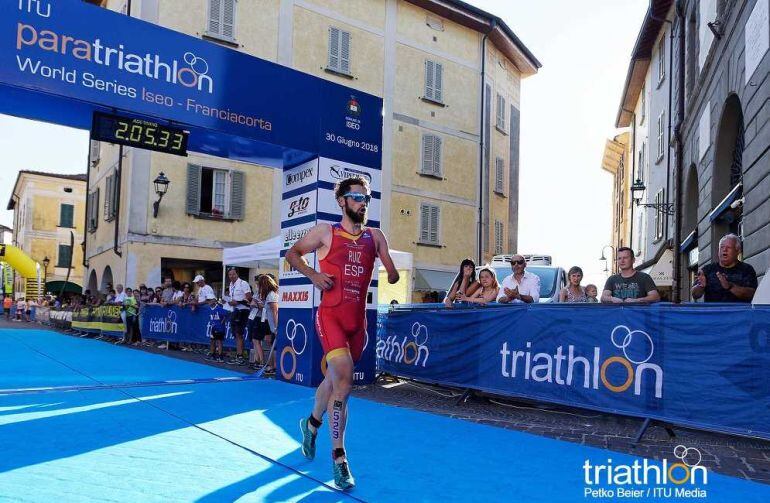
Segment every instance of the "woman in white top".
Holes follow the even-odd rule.
[[[499,291],[499,287],[495,272],[489,268],[485,267],[480,270],[478,274],[481,287],[472,294],[466,297],[461,293],[457,295],[457,300],[484,305],[490,302],[495,302]]]
[[[279,299],[277,294],[278,286],[272,278],[268,275],[264,275],[259,278],[258,287],[259,296],[264,302],[262,310],[261,320],[267,324],[263,323],[263,328],[267,331],[265,337],[271,346],[274,342],[277,331],[278,323],[278,305]],[[267,363],[265,373],[274,373],[275,369],[275,355],[273,354]]]

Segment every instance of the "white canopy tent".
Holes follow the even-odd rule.
[[[277,235],[267,240],[258,243],[236,247],[224,248],[222,257],[223,269],[223,285],[226,285],[225,270],[226,266],[232,266],[278,270],[280,253],[283,245],[281,236]],[[413,257],[412,253],[395,250],[389,250],[396,269],[407,272],[408,279],[407,298],[411,297],[411,278],[413,263]],[[383,270],[379,259],[376,264],[379,270]]]

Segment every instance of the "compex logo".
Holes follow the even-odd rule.
[[[427,327],[418,322],[414,322],[411,328],[411,336],[405,336],[399,341],[398,335],[390,335],[384,340],[377,340],[376,351],[377,358],[396,363],[425,367],[429,358],[429,351],[428,342],[429,336]]]

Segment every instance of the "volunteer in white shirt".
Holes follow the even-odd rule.
[[[230,326],[236,341],[236,355],[227,361],[228,364],[235,365],[245,365],[246,361],[243,357],[243,339],[244,329],[248,321],[252,296],[251,288],[248,282],[239,278],[236,268],[230,268],[228,271],[228,278],[229,282],[226,288],[226,293],[224,299],[233,311],[230,320]]]
[[[122,308],[126,295],[122,284],[118,284],[116,287],[116,295],[113,301],[114,304],[121,306],[120,317],[125,325],[126,319],[126,312]]]
[[[511,260],[512,274],[506,277],[502,282],[499,294],[497,298],[497,302],[502,303],[538,303],[540,295],[540,278],[536,274],[525,272],[526,261],[522,255],[514,255]]]

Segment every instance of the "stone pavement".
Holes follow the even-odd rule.
[[[770,441],[702,431],[674,426],[675,438],[670,438],[662,426],[652,425],[635,448],[631,445],[642,423],[640,419],[570,407],[489,396],[473,396],[461,404],[457,404],[462,391],[399,379],[385,378],[372,385],[354,387],[354,396],[395,406],[409,408],[493,426],[527,432],[532,434],[659,460],[666,458],[671,460],[674,447],[680,444],[689,447],[695,447],[702,453],[702,464],[714,472],[767,484],[770,484]],[[202,354],[146,347],[139,347],[133,349],[163,354],[167,356],[221,367],[233,371],[252,373],[247,367],[231,366],[204,361]],[[0,317],[0,328],[41,328],[37,323],[7,322]]]

